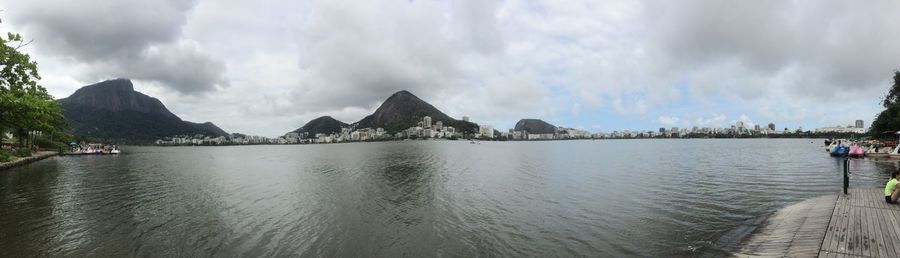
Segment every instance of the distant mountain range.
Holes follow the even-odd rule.
[[[395,93],[389,97],[378,107],[374,113],[353,124],[348,125],[329,116],[320,117],[310,121],[302,127],[291,132],[303,133],[306,132],[310,137],[318,133],[333,133],[340,132],[342,127],[349,127],[354,129],[371,128],[371,129],[382,128],[389,133],[395,133],[408,128],[417,126],[418,122],[422,121],[425,116],[430,116],[434,124],[439,120],[446,126],[452,126],[461,132],[472,133],[477,132],[478,128],[477,124],[452,118],[439,110],[433,106],[407,91],[403,90]]]
[[[70,133],[81,135],[94,139],[114,142],[122,144],[132,143],[137,144],[149,143],[161,138],[177,135],[188,135],[227,136],[226,132],[211,122],[195,123],[184,121],[172,113],[157,99],[135,91],[132,82],[127,79],[114,79],[82,87],[69,97],[57,100],[61,104],[64,115],[68,121]]]
[[[57,100],[61,105],[71,133],[88,137],[92,139],[127,144],[146,144],[162,138],[183,135],[229,136],[229,134],[211,122],[195,123],[183,120],[169,111],[161,101],[134,90],[132,82],[127,79],[114,79],[82,87],[69,97]],[[459,133],[477,133],[480,128],[477,124],[452,118],[428,103],[409,92],[404,90],[392,94],[373,113],[354,123],[348,124],[328,116],[319,117],[310,121],[293,132],[311,137],[319,133],[331,134],[340,132],[342,128],[360,129],[365,128],[382,128],[388,133],[395,133],[417,125],[426,116],[430,116],[433,123],[441,122],[446,126],[453,126]],[[536,134],[553,133],[557,130],[555,126],[537,119],[522,119],[516,125],[515,130]]]

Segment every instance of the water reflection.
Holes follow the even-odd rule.
[[[58,159],[52,158],[41,162],[7,171],[0,171],[0,214],[0,248],[0,256],[7,257],[13,257],[19,254],[29,254],[45,256],[50,256],[56,247],[55,243],[48,243],[59,229],[55,226],[59,218],[55,218],[53,200],[56,196],[50,192],[50,188],[55,188],[60,167]]]
[[[461,141],[422,141],[326,145],[157,148],[153,147],[130,147],[126,156],[60,157],[0,173],[0,256],[323,256],[328,257],[391,256],[688,256],[706,253],[715,255],[729,244],[715,241],[735,228],[793,202],[820,195],[837,193],[841,186],[843,159],[829,157],[819,145],[802,140],[694,140],[674,141],[640,140],[618,141],[522,142],[469,144]],[[851,159],[852,187],[882,187],[889,173],[900,168],[900,159]]]

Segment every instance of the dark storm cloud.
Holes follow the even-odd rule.
[[[202,51],[193,41],[182,38],[182,28],[186,22],[187,14],[194,5],[194,1],[171,0],[167,1],[56,1],[17,1],[8,4],[6,9],[12,23],[25,29],[24,33],[43,51],[47,51],[55,55],[68,57],[87,65],[86,79],[104,79],[112,77],[123,77],[158,82],[162,85],[185,94],[201,93],[228,85],[223,61]]]

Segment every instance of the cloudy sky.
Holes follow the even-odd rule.
[[[81,86],[112,78],[132,78],[137,90],[161,99],[175,115],[194,122],[212,121],[227,131],[277,137],[325,114],[352,124],[373,111],[386,97],[399,90],[407,89],[454,117],[469,116],[474,121],[507,130],[520,118],[542,118],[554,124],[600,132],[619,130],[650,130],[661,127],[728,126],[738,120],[756,124],[776,123],[779,128],[811,128],[852,124],[855,119],[864,119],[867,125],[880,110],[878,100],[889,89],[892,72],[900,67],[900,2],[896,1],[521,1],[351,1],[337,0],[319,1],[61,0],[0,0],[1,30],[18,32],[35,41],[24,50],[38,60],[43,84],[56,98],[66,97]]]

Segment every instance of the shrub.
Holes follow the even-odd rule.
[[[31,150],[30,150],[27,148],[20,148],[16,150],[15,155],[15,156],[22,157],[30,157],[32,154]]]
[[[7,162],[11,160],[12,159],[12,155],[7,151],[3,150],[0,150],[0,162]]]

